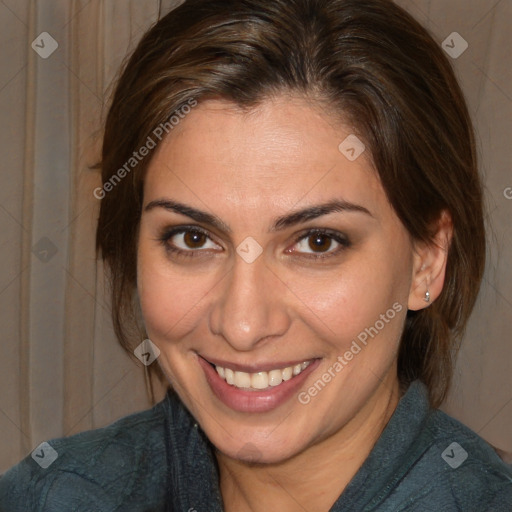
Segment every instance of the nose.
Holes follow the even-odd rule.
[[[287,287],[265,263],[263,256],[251,263],[247,263],[241,257],[236,256],[233,268],[219,285],[210,313],[209,325],[212,332],[223,337],[236,351],[251,351],[258,345],[273,337],[283,336],[290,326],[290,317],[286,301]]]

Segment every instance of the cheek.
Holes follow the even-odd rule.
[[[391,258],[376,257],[366,258],[361,256],[332,272],[329,277],[301,279],[291,286],[294,295],[299,299],[297,303],[302,305],[303,315],[307,317],[307,321],[323,340],[331,340],[331,345],[338,351],[347,349],[355,339],[373,339],[376,335],[394,345],[399,339],[406,310],[408,291],[408,281],[404,263],[398,264]]]
[[[159,252],[147,250],[142,243],[139,249],[137,281],[138,292],[142,313],[148,334],[153,341],[159,343],[184,336],[195,324],[198,320],[202,302],[207,294],[208,287],[204,280],[198,279],[192,279],[172,269]]]

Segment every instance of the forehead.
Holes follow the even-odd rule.
[[[144,187],[145,203],[166,194],[194,204],[202,203],[208,207],[224,209],[231,205],[239,209],[286,210],[300,204],[306,206],[312,202],[327,201],[336,198],[376,205],[386,200],[377,175],[373,168],[369,153],[358,140],[352,130],[337,118],[329,116],[316,105],[302,98],[281,97],[266,100],[255,108],[245,111],[224,100],[211,100],[200,103],[186,116],[160,144],[147,170]]]

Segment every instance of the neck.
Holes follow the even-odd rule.
[[[252,464],[229,458],[219,452],[217,456],[220,473],[220,486],[226,512],[261,512],[274,509],[284,512],[294,512],[299,508],[328,512],[368,456],[398,404],[400,393],[397,377],[383,381],[375,392],[352,420],[334,434],[285,461],[273,464]]]

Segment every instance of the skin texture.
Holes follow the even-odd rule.
[[[183,401],[216,447],[221,477],[221,490],[227,511],[298,510],[298,503],[307,510],[327,511],[365,460],[397,405],[400,395],[396,366],[397,351],[407,309],[418,309],[429,306],[423,299],[427,285],[433,302],[442,289],[451,224],[448,215],[441,218],[437,239],[440,247],[415,244],[391,208],[372,165],[369,149],[352,163],[337,148],[352,131],[304,99],[282,95],[245,113],[226,101],[210,100],[199,104],[173,131],[156,152],[145,176],[144,207],[156,200],[172,200],[219,217],[225,226],[212,226],[158,206],[142,211],[138,250],[138,293],[149,337],[162,351],[158,361]],[[256,367],[275,362],[318,360],[318,364],[300,390],[308,390],[349,349],[353,340],[397,303],[403,308],[380,331],[306,406],[293,397],[269,412],[248,413],[231,410],[212,393],[197,355]],[[278,230],[271,230],[276,218],[299,210],[340,199],[368,210],[335,212]],[[308,244],[315,236],[296,242],[312,228],[332,230],[350,241],[346,247],[323,237],[324,254]],[[162,241],[162,234],[175,226],[196,226],[206,231],[210,237],[199,237],[192,249],[182,233]],[[235,250],[248,237],[254,238],[264,251],[253,263],[246,263]],[[169,245],[188,250],[189,257],[168,251]]]

